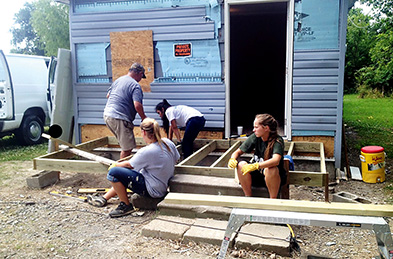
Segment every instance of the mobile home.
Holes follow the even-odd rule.
[[[270,113],[279,121],[281,133],[287,141],[316,141],[325,142],[326,156],[335,160],[335,167],[340,168],[342,132],[343,83],[347,14],[354,0],[174,0],[118,1],[114,0],[57,0],[70,6],[70,24],[72,72],[72,82],[74,90],[75,134],[76,142],[82,142],[97,129],[89,131],[89,126],[104,126],[102,115],[106,100],[106,90],[115,79],[126,73],[132,62],[137,61],[145,65],[147,79],[140,82],[144,91],[144,106],[147,116],[160,119],[154,110],[155,105],[165,97],[172,105],[185,104],[196,108],[206,115],[206,131],[214,132],[224,139],[236,133],[237,126],[243,126],[245,133],[251,133],[254,116],[259,113]],[[138,117],[134,124],[140,124]]]

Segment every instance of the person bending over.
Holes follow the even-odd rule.
[[[189,156],[193,153],[193,142],[197,137],[199,133],[204,127],[206,121],[203,114],[197,110],[191,107],[184,105],[171,106],[166,99],[162,99],[164,100],[156,105],[156,111],[163,120],[163,125],[164,129],[168,136],[171,141],[174,134],[179,142],[182,144],[183,158],[187,158]],[[182,141],[179,128],[185,127],[185,131]]]
[[[112,187],[104,196],[88,196],[88,202],[95,206],[101,207],[106,205],[108,200],[116,195],[119,197],[120,203],[118,207],[109,213],[109,217],[120,217],[132,213],[134,210],[133,206],[129,201],[127,194],[127,188],[140,195],[153,198],[163,198],[167,193],[168,184],[170,179],[174,174],[175,163],[179,160],[180,156],[173,142],[166,138],[161,138],[160,131],[160,127],[157,121],[151,118],[145,118],[141,124],[141,132],[143,138],[147,145],[140,149],[130,160],[112,164],[108,169],[107,179],[111,182]]]
[[[252,196],[252,187],[267,187],[269,192],[270,198],[277,198],[280,188],[280,186],[286,184],[286,173],[283,160],[284,154],[284,142],[282,137],[278,135],[277,131],[278,123],[270,114],[258,114],[255,118],[253,126],[253,134],[248,137],[245,141],[232,155],[228,163],[228,168],[237,168],[237,174],[245,196]],[[238,163],[237,159],[244,153],[250,153],[255,150],[251,164],[244,161]]]

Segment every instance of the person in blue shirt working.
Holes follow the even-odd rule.
[[[237,174],[245,196],[252,196],[252,187],[267,187],[269,192],[270,198],[277,198],[280,188],[280,186],[286,184],[286,173],[283,160],[284,156],[284,141],[282,137],[278,135],[277,131],[278,123],[270,114],[257,114],[254,121],[253,134],[248,137],[246,141],[232,154],[227,167],[237,169]],[[238,158],[244,153],[250,153],[254,150],[254,156],[251,163],[244,161],[238,162]]]
[[[133,122],[137,113],[139,114],[142,121],[146,116],[142,105],[143,93],[139,83],[142,78],[146,78],[144,67],[138,63],[134,63],[129,70],[128,74],[119,78],[114,82],[112,84],[108,90],[107,97],[108,99],[104,111],[104,119],[107,126],[115,136],[117,139],[121,148],[120,158],[124,158],[131,155],[132,149],[136,147],[135,137],[133,132],[134,126]]]

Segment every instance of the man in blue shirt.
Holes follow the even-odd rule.
[[[139,83],[142,78],[146,78],[144,67],[138,63],[133,63],[127,74],[119,78],[114,82],[112,84],[108,90],[107,96],[108,100],[104,110],[104,119],[107,126],[116,137],[121,148],[120,159],[131,155],[132,149],[136,147],[135,137],[133,131],[134,127],[133,122],[137,112],[143,121],[146,117],[143,107],[143,92]]]

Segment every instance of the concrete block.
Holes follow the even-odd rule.
[[[142,196],[138,194],[135,193],[131,195],[130,200],[134,207],[146,210],[156,210],[157,208],[158,203],[159,203],[165,198],[151,198]]]
[[[343,191],[336,193],[333,194],[333,202],[337,202],[352,203],[371,204],[372,204],[372,202],[364,198],[363,198],[351,193]]]
[[[27,185],[28,187],[33,188],[43,188],[47,186],[51,185],[59,181],[60,177],[60,171],[49,171],[43,170],[45,171],[40,171],[39,173],[27,178],[26,177]]]
[[[227,221],[233,208],[223,207],[211,206],[195,205],[173,204],[167,204],[164,200],[158,204],[158,208],[160,215],[172,216],[176,216],[190,218],[209,218],[217,220],[223,220]]]
[[[256,249],[261,250],[273,252],[279,255],[284,256],[290,256],[290,243],[288,238],[290,235],[290,231],[288,227],[284,226],[280,226],[267,224],[255,223],[245,224],[245,225],[241,227],[240,231],[236,239],[235,246],[238,248],[248,248],[252,250]]]
[[[195,220],[191,219],[163,216],[159,216],[143,227],[141,233],[143,236],[159,238],[175,240],[179,240],[183,238],[184,233],[191,227]]]
[[[194,224],[191,227],[184,235],[184,240],[191,241],[198,243],[207,243],[220,246],[222,242],[225,235],[225,231],[228,223],[227,221],[221,221],[210,219],[196,219]],[[234,245],[233,244],[234,237],[236,233],[233,233],[230,240],[230,246]]]

